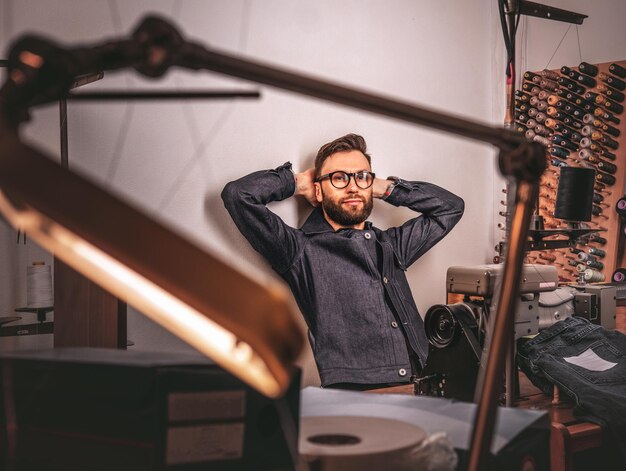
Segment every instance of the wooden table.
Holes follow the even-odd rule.
[[[550,453],[551,471],[573,471],[575,454],[582,451],[602,446],[603,429],[599,425],[579,420],[573,414],[574,404],[561,396],[559,401],[554,401],[553,397],[544,394],[530,382],[524,374],[520,372],[520,398],[514,405],[521,408],[545,410],[549,412],[551,420]]]

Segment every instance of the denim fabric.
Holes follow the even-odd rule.
[[[401,180],[385,201],[391,204],[408,207],[423,214],[398,227],[393,227],[383,231],[366,222],[365,230],[342,229],[334,231],[319,208],[315,208],[301,229],[294,229],[265,207],[268,203],[288,198],[294,194],[295,184],[290,162],[274,170],[259,171],[227,184],[222,193],[224,204],[239,229],[255,249],[267,259],[274,269],[289,285],[309,328],[308,335],[323,386],[338,383],[356,383],[363,384],[408,382],[411,372],[407,343],[424,365],[427,354],[427,339],[405,275],[405,269],[447,234],[462,216],[464,204],[462,199],[435,185]],[[373,256],[381,253],[380,262]]]
[[[534,384],[548,394],[552,393],[554,383],[578,404],[574,412],[580,417],[607,427],[614,439],[621,456],[622,465],[626,464],[626,335],[616,331],[609,331],[582,318],[572,317],[555,324],[521,346],[518,353],[518,359],[520,367]],[[568,362],[564,358],[577,356],[590,350],[603,360],[617,364],[603,371],[596,371]]]

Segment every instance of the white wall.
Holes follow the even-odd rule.
[[[494,214],[498,209],[500,181],[494,166],[494,151],[487,146],[296,95],[213,74],[174,70],[157,83],[128,72],[108,75],[89,89],[134,88],[214,88],[261,89],[261,100],[201,101],[182,103],[71,103],[69,109],[70,167],[81,172],[249,274],[263,278],[274,276],[260,257],[248,245],[223,210],[219,194],[225,183],[246,173],[292,161],[297,171],[309,167],[319,145],[348,132],[363,133],[371,149],[374,172],[440,184],[466,199],[466,215],[450,235],[413,266],[408,276],[422,314],[432,304],[444,302],[447,266],[490,262],[498,235],[494,228]],[[4,0],[0,5],[1,47],[5,51],[9,40],[27,31],[37,31],[67,43],[100,41],[104,37],[128,34],[145,12],[157,12],[172,19],[188,37],[216,48],[341,83],[494,124],[502,121],[502,93],[503,47],[494,1],[457,2],[394,0],[296,2],[288,0],[161,1],[67,1]],[[18,280],[25,261],[14,253],[14,233],[0,224],[0,252],[1,316],[12,308],[24,287]],[[129,336],[140,349],[184,350],[186,346],[133,311],[129,316]],[[34,121],[26,126],[26,136],[58,156],[58,112],[53,105],[34,112]],[[563,25],[528,19],[527,62],[542,63],[545,50],[555,47]],[[588,62],[625,58],[626,51],[607,52],[601,45],[610,38],[601,19],[579,29]],[[410,213],[378,201],[371,219],[381,227],[401,223]],[[289,200],[271,207],[291,225],[299,225],[309,212],[305,205]],[[561,6],[591,14],[589,6],[581,1],[560,1]],[[606,1],[606,21],[615,22],[611,8],[625,9],[619,0]],[[557,55],[552,65],[579,61]],[[621,29],[615,43],[626,45]],[[537,43],[530,35],[544,38]]]

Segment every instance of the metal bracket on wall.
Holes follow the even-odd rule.
[[[519,0],[519,14],[546,19],[576,24],[581,25],[588,15],[581,14],[553,7],[533,2],[523,0]]]

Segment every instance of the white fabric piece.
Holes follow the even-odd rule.
[[[618,364],[603,359],[599,356],[590,348],[589,348],[582,353],[576,356],[562,358],[566,361],[570,363],[584,368],[591,371],[605,371],[612,368]]]

